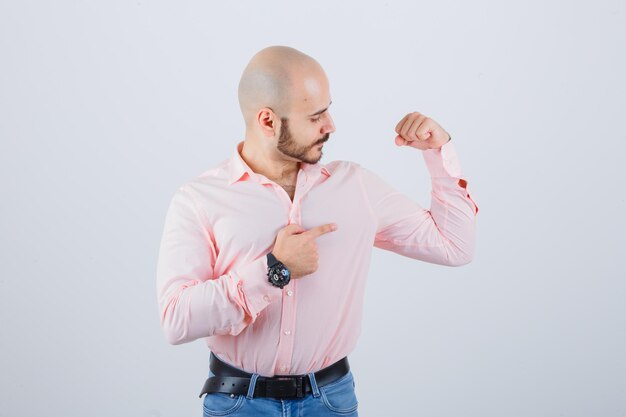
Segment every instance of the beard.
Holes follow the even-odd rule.
[[[281,126],[277,145],[277,149],[284,154],[309,164],[316,164],[321,158],[324,153],[320,150],[319,154],[312,157],[306,157],[310,150],[322,143],[326,142],[329,137],[329,133],[326,134],[321,138],[310,145],[298,145],[294,140],[288,125],[288,120],[285,118],[281,118]]]

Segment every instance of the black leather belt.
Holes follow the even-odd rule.
[[[247,395],[252,374],[236,368],[222,361],[211,352],[209,367],[214,376],[209,377],[206,381],[199,397],[206,393],[216,392]],[[267,377],[259,376],[256,382],[253,397],[289,398],[301,398],[313,392],[308,375],[277,375],[273,377]],[[346,375],[350,369],[347,357],[344,358],[325,368],[314,373],[315,379],[318,387],[326,385]]]

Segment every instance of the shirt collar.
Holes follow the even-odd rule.
[[[244,142],[242,141],[237,144],[229,161],[229,165],[228,169],[229,175],[229,185],[239,181],[250,180],[261,183],[262,184],[271,182],[263,175],[256,173],[251,169],[241,156],[241,152]],[[329,176],[331,175],[327,168],[321,163],[311,164],[300,162],[300,167],[304,172],[307,177],[314,178],[322,174]]]

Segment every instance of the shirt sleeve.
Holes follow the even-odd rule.
[[[417,203],[398,191],[366,168],[359,166],[363,186],[373,212],[377,220],[377,229],[373,246],[397,253],[404,256],[432,263],[450,266],[460,266],[468,263],[473,259],[475,247],[475,224],[478,207],[471,197],[467,180],[463,178],[458,158],[453,144],[449,141],[439,149],[430,149],[421,151],[431,177],[432,188],[430,210],[425,209]]]
[[[214,268],[216,252],[211,230],[196,203],[190,190],[184,185],[177,190],[170,203],[166,216],[157,265],[157,296],[159,308],[160,322],[168,342],[172,344],[180,344],[189,342],[199,338],[214,335],[239,334],[245,327],[254,322],[260,313],[271,301],[281,295],[282,290],[271,285],[267,279],[267,261],[265,256],[234,269],[221,276],[214,276]]]

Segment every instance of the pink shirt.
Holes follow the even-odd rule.
[[[476,205],[466,188],[460,187],[461,169],[451,140],[438,150],[407,149],[422,154],[432,179],[432,200],[430,210],[426,210],[367,169],[352,161],[333,161],[325,165],[300,163],[293,203],[283,188],[264,176],[253,172],[239,155],[244,142],[239,142],[232,156],[180,187],[173,196],[166,215],[157,268],[157,292],[161,324],[168,342],[180,345],[203,337],[210,350],[223,360],[245,371],[266,376],[315,372],[348,355],[355,347],[361,328],[364,292],[373,246],[426,262],[458,267],[471,261],[474,253]],[[318,237],[319,268],[314,273],[292,281],[282,289],[268,283],[266,254],[270,251],[278,231],[290,223],[297,223],[306,229],[332,222],[338,224],[338,230]]]

